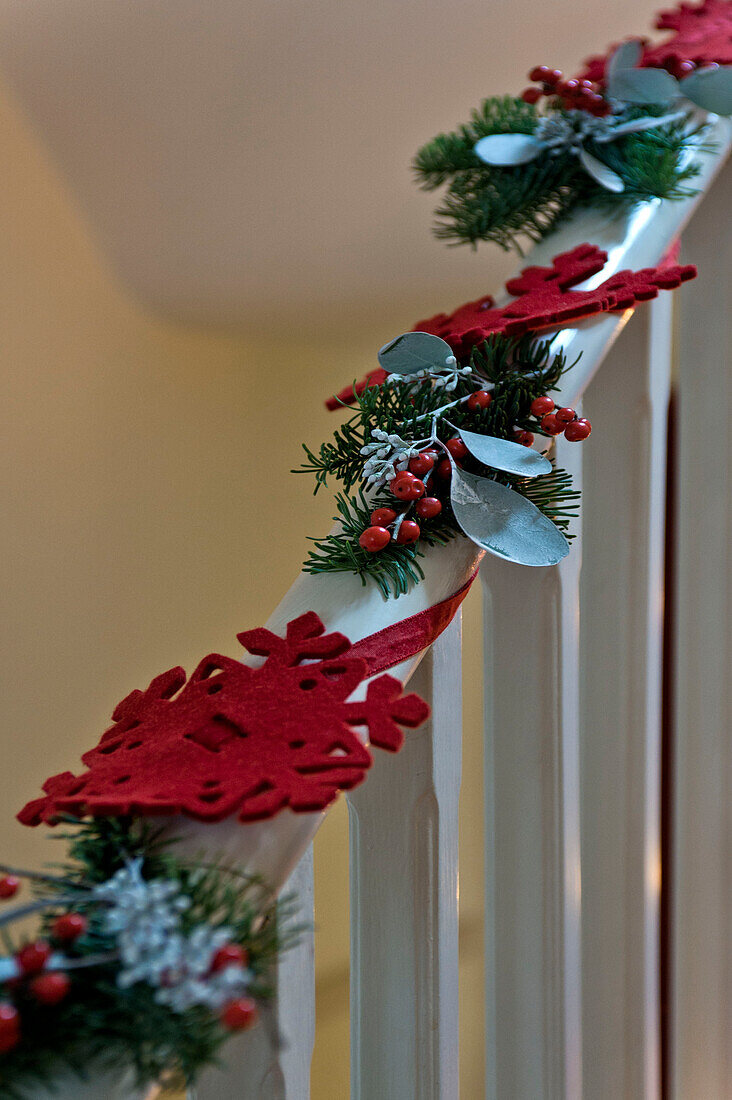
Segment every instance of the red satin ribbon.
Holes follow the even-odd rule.
[[[372,675],[383,672],[414,656],[433,643],[451,622],[477,575],[477,569],[466,583],[452,595],[436,605],[370,635],[353,645],[350,655],[365,659]]]

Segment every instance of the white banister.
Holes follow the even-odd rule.
[[[313,853],[311,845],[301,859],[287,881],[282,893],[287,909],[286,923],[302,927],[297,945],[283,954],[278,963],[276,977],[276,993],[273,1003],[265,1012],[258,1028],[229,1042],[226,1049],[225,1066],[221,1069],[212,1069],[203,1073],[195,1089],[188,1094],[191,1100],[308,1100],[311,1059],[315,1035],[314,949],[313,940]]]
[[[528,569],[486,557],[480,570],[485,593],[486,791],[486,884],[487,1096],[492,1100],[580,1100],[582,1093],[581,1030],[579,771],[579,641],[578,592],[581,549],[579,533],[569,557],[552,569]],[[557,447],[559,464],[572,471],[577,487],[581,485],[582,448],[564,441]]]
[[[582,707],[582,867],[584,1088],[588,1097],[608,1095],[654,1100],[660,1096],[660,1008],[659,963],[661,711],[667,416],[670,384],[673,296],[661,296],[631,320],[585,394],[584,407],[601,451],[585,470],[583,497],[584,548],[581,595]]]
[[[358,1100],[455,1100],[458,1095],[458,804],[461,769],[461,681],[460,612],[424,658],[410,684],[432,707],[431,720],[418,730],[407,731],[404,747],[395,759],[380,753],[367,783],[348,795],[351,861],[351,1096]]]
[[[732,240],[729,210],[730,170],[709,193],[684,238],[684,247],[700,268],[699,278],[682,297],[679,349],[678,487],[676,497],[676,545],[673,779],[672,952],[669,1097],[678,1100],[700,1097],[716,1100],[732,1095],[732,728],[732,531],[730,423],[732,419],[732,349],[729,268]]]

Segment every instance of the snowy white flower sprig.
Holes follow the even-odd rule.
[[[232,930],[225,926],[197,925],[187,933],[182,930],[181,916],[191,906],[191,899],[181,892],[180,885],[173,880],[157,879],[146,881],[142,875],[142,857],[129,862],[107,881],[93,889],[92,896],[106,905],[102,920],[104,930],[116,940],[120,962],[116,982],[123,990],[143,980],[155,989],[155,1000],[177,1012],[183,1012],[195,1005],[202,1005],[214,1012],[220,1012],[227,1003],[246,994],[252,981],[251,971],[240,962],[230,961],[226,967],[216,967],[217,954],[232,940]]]

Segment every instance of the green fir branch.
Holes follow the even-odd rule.
[[[698,174],[698,166],[688,163],[689,147],[699,146],[699,129],[678,121],[601,144],[587,142],[587,149],[621,176],[626,187],[622,193],[610,192],[595,182],[580,166],[576,157],[566,152],[543,156],[518,167],[487,166],[472,150],[481,137],[503,133],[533,133],[542,115],[536,107],[510,97],[495,97],[485,100],[466,123],[453,132],[440,134],[421,148],[413,161],[418,182],[426,191],[446,186],[446,193],[436,212],[435,236],[454,245],[492,241],[503,248],[522,252],[526,243],[538,241],[557,226],[576,206],[587,205],[626,210],[639,202],[653,198],[678,199],[694,192],[687,186]],[[641,107],[626,110],[624,118],[663,114],[663,108]]]

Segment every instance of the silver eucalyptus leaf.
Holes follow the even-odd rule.
[[[455,516],[464,533],[481,548],[501,558],[529,566],[547,566],[556,564],[565,557],[569,550],[569,544],[561,531],[526,498],[497,482],[471,474],[453,465],[451,484],[451,502]]]
[[[379,364],[387,373],[407,375],[426,370],[441,370],[455,362],[452,349],[444,340],[432,334],[421,332],[408,332],[397,337],[382,347],[378,353]]]
[[[637,39],[632,39],[619,45],[607,61],[605,73],[606,81],[612,78],[617,71],[636,68],[640,62],[642,55],[642,43]]]
[[[618,69],[607,79],[607,90],[611,99],[616,99],[626,103],[664,105],[671,103],[680,96],[680,84],[671,74],[661,69],[647,68],[645,69]]]
[[[593,135],[593,140],[597,143],[604,143],[616,140],[619,137],[634,133],[656,128],[686,118],[687,112],[681,110],[655,117],[648,116],[618,124],[603,134]]]
[[[503,439],[459,429],[459,433],[472,455],[485,465],[495,469],[529,478],[552,472],[552,464],[548,459],[531,448]]]
[[[699,69],[693,72],[680,83],[680,91],[681,95],[703,109],[719,115],[732,115],[732,66],[721,66],[717,68]]]
[[[537,158],[546,149],[543,144],[531,135],[515,133],[489,135],[479,140],[472,149],[483,162],[496,166],[515,166],[525,164]]]
[[[612,192],[618,193],[623,192],[625,188],[624,181],[616,172],[582,148],[578,153],[578,158],[585,169],[592,178],[604,188]]]

